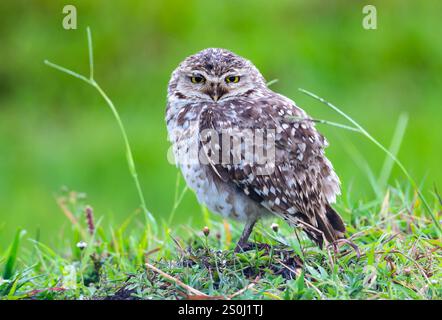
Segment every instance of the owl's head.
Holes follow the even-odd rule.
[[[256,91],[266,87],[265,81],[263,77],[254,65],[249,61],[225,49],[213,48],[207,48],[185,59],[175,70],[169,83],[168,93],[169,99],[173,96],[178,99],[193,101],[221,102],[236,97],[244,95],[251,95]]]

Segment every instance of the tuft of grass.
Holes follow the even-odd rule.
[[[22,250],[8,279],[0,278],[0,299],[270,299],[442,299],[442,243],[436,227],[426,215],[422,203],[410,187],[388,187],[382,200],[369,203],[353,203],[349,206],[341,204],[340,211],[348,216],[348,236],[359,247],[360,255],[343,242],[336,251],[331,248],[320,250],[308,239],[279,220],[266,220],[259,223],[252,236],[252,243],[246,252],[234,253],[233,249],[241,231],[241,225],[220,219],[210,219],[210,228],[195,228],[190,225],[168,226],[169,230],[158,236],[148,232],[138,215],[132,215],[118,227],[105,227],[102,220],[93,221],[94,229],[91,233],[90,207],[85,204],[86,198],[78,198],[79,193],[69,191],[70,205],[68,209],[77,222],[71,225],[73,236],[68,242],[61,236],[62,247],[55,251],[41,242],[30,239],[31,249]],[[432,210],[436,216],[440,216],[442,205],[435,194]],[[279,224],[276,229],[271,223]]]

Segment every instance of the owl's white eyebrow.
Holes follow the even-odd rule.
[[[193,71],[186,74],[191,77],[194,76],[202,76],[207,77],[207,75],[205,73],[196,71]]]
[[[187,73],[192,75],[199,74],[204,75],[204,76],[208,75],[204,70],[200,69],[190,69],[190,70],[185,73]]]
[[[230,70],[226,72],[222,75],[227,76],[231,75],[238,76],[243,76],[245,75],[243,71],[242,73],[240,70]]]

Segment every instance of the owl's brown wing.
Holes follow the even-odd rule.
[[[322,135],[318,133],[313,123],[301,108],[296,107],[292,101],[282,96],[273,94],[254,101],[240,99],[223,103],[206,106],[200,115],[199,120],[200,144],[207,157],[208,165],[214,174],[226,183],[234,185],[252,199],[293,225],[301,226],[313,240],[322,246],[323,234],[330,243],[340,237],[345,231],[345,227],[340,217],[330,206],[340,191],[338,178],[331,164],[323,153],[327,143]],[[246,150],[252,150],[253,158],[246,156]],[[240,141],[239,148],[233,147],[235,141]],[[251,131],[254,139],[249,139]]]

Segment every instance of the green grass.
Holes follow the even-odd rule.
[[[19,248],[22,231],[18,230],[10,249],[0,256],[0,298],[5,299],[179,299],[183,298],[284,299],[440,299],[442,295],[442,244],[435,226],[412,189],[389,187],[381,202],[363,203],[343,203],[338,208],[348,220],[348,237],[359,247],[360,255],[346,244],[335,249],[320,250],[301,233],[288,227],[279,220],[265,220],[258,224],[252,236],[254,247],[243,253],[234,254],[233,249],[241,230],[242,225],[214,218],[206,221],[209,229],[207,237],[202,230],[191,229],[190,224],[173,226],[163,221],[160,234],[156,236],[149,232],[141,211],[135,213],[118,227],[104,227],[105,221],[86,215],[86,199],[82,193],[64,191],[58,198],[71,225],[72,236],[60,235],[60,246],[56,250],[30,237],[25,239],[32,245]],[[436,195],[432,204],[433,213],[440,219],[442,204]],[[277,231],[271,228],[272,222],[280,224]],[[87,244],[85,248],[78,248],[83,243]],[[126,230],[132,224],[132,232]],[[146,262],[154,268],[146,267]]]

